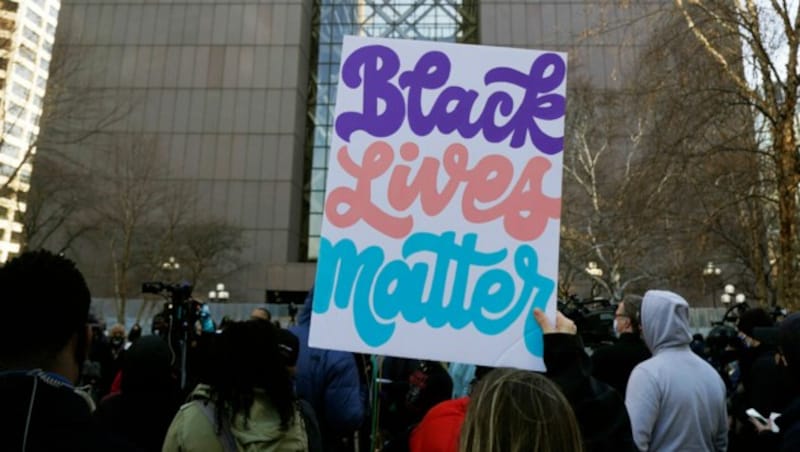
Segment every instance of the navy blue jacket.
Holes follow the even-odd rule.
[[[354,355],[349,352],[326,350],[308,347],[311,318],[313,291],[313,287],[307,297],[302,311],[298,319],[298,324],[289,330],[298,337],[300,346],[296,369],[296,389],[298,397],[310,402],[317,416],[325,445],[325,450],[336,450],[336,444],[341,442],[341,438],[350,435],[361,426],[365,413],[365,401],[366,391],[362,386]]]

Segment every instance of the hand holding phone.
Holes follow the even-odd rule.
[[[771,413],[769,420],[762,415],[756,410],[750,407],[745,413],[750,417],[753,424],[759,432],[767,431],[771,431],[775,433],[779,433],[779,429],[774,421],[781,415],[777,413]]]

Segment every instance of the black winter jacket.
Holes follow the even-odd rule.
[[[579,336],[575,335],[557,333],[544,335],[544,359],[547,370],[547,376],[557,383],[561,388],[572,407],[580,426],[585,452],[623,452],[636,450],[633,440],[630,421],[622,398],[613,388],[591,377],[591,366],[589,358],[584,351],[582,342]]]

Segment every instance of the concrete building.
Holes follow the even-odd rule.
[[[569,51],[570,77],[586,78],[601,86],[618,84],[630,36],[623,34],[593,40],[588,32],[601,21],[606,2],[433,0],[397,0],[386,2],[315,0],[155,0],[64,0],[56,45],[79,50],[89,69],[78,83],[134,100],[131,113],[105,130],[108,135],[128,136],[145,134],[155,137],[171,180],[191,182],[198,195],[197,210],[218,216],[244,229],[245,249],[242,256],[251,265],[224,281],[233,301],[261,301],[266,290],[305,290],[313,283],[324,192],[328,139],[335,96],[341,39],[346,34],[430,39]],[[87,274],[97,296],[111,295],[108,258],[77,243],[70,251]],[[106,154],[75,149],[71,154],[90,162]],[[204,281],[198,292],[209,290],[218,281]]]
[[[60,7],[60,0],[5,0],[0,8],[0,122],[2,126],[0,138],[0,185],[7,187],[0,195],[0,262],[4,262],[12,255],[19,252],[22,226],[19,220],[20,213],[25,211],[25,194],[29,188],[31,169],[28,157],[35,153],[40,120],[42,112]]]

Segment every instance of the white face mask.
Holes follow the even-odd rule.
[[[613,329],[615,337],[619,337],[620,335],[619,331],[618,330],[618,324],[616,316],[613,321]]]

